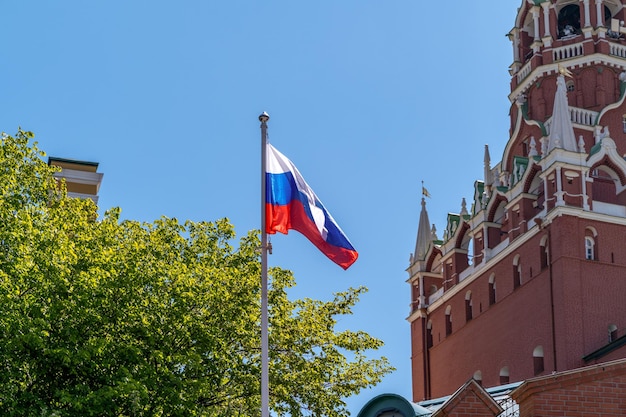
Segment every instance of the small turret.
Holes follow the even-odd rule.
[[[413,262],[426,260],[425,259],[426,254],[431,244],[433,234],[431,230],[431,226],[426,208],[425,198],[423,195],[421,202],[421,207],[415,250],[413,257]]]
[[[557,78],[557,90],[555,96],[549,137],[548,152],[555,148],[560,148],[577,153],[578,146],[571,120],[567,96],[567,89],[564,75],[561,73]]]
[[[489,151],[489,147],[486,143],[485,145],[484,158],[484,182],[485,188],[490,188],[493,182],[492,179],[490,154]]]

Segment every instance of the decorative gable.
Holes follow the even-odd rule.
[[[442,407],[432,414],[432,417],[495,417],[504,411],[500,406],[474,379],[471,379],[461,387],[446,401]]]

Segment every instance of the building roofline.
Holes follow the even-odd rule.
[[[530,396],[538,392],[548,391],[557,388],[561,388],[579,383],[582,378],[589,378],[596,380],[606,378],[607,374],[620,375],[626,375],[626,359],[620,359],[611,361],[555,373],[532,378],[526,380],[516,389],[509,395],[519,404]]]
[[[52,165],[52,162],[68,163],[84,165],[99,167],[99,163],[97,162],[84,161],[72,159],[63,158],[55,157],[49,157],[48,160],[48,165]]]
[[[582,358],[586,363],[592,360],[600,358],[613,351],[625,345],[626,345],[626,334],[625,334],[608,344],[587,355]]]

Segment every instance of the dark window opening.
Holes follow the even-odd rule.
[[[509,370],[508,366],[504,366],[506,367],[501,368],[499,376],[500,376],[500,383],[501,385],[510,383],[509,382]]]
[[[612,15],[610,10],[605,4],[604,9],[604,26],[609,27],[610,29]]]
[[[618,338],[617,326],[615,325],[610,325],[608,329],[609,333],[609,335],[608,342],[610,343],[614,341]]]
[[[467,299],[465,300],[466,316],[466,321],[468,321],[472,320],[473,316],[472,309],[472,304],[471,299]]]
[[[535,356],[534,358],[533,356],[534,371],[534,375],[538,375],[542,373],[544,370],[544,358]]]
[[[596,254],[596,247],[594,239],[590,236],[586,236],[585,239],[585,258],[588,260],[593,260],[597,259]]]
[[[513,265],[513,283],[514,289],[517,289],[521,284],[521,274],[520,269],[522,268],[518,265]]]
[[[566,6],[562,8],[558,15],[558,29],[560,38],[577,35],[581,33],[580,20],[580,8],[578,4],[572,4]]]
[[[541,246],[540,249],[540,259],[541,269],[545,269],[548,265],[548,254],[547,247],[545,246]]]

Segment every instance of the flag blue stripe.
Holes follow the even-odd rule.
[[[301,203],[308,218],[313,222],[313,218],[309,208],[307,197],[299,191],[296,185],[295,180],[291,172],[277,174],[271,173],[266,173],[266,203],[277,206],[283,206],[291,204],[292,201],[297,200]],[[341,247],[346,249],[355,250],[347,238],[331,218],[328,212],[320,201],[316,199],[314,204],[324,212],[325,218],[324,225],[327,231],[326,242],[335,246]]]

